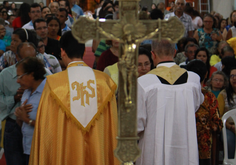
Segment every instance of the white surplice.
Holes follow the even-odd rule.
[[[162,84],[157,76],[153,74],[146,74],[138,79],[138,132],[140,137],[139,146],[142,152],[135,165],[198,165],[198,151],[196,130],[195,113],[204,99],[204,97],[201,92],[200,80],[199,76],[192,72],[188,72],[188,76],[187,83],[176,85],[170,85]],[[168,63],[163,63],[162,66],[170,67],[174,64]]]

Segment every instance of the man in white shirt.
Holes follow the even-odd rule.
[[[29,16],[31,19],[31,21],[26,24],[21,28],[24,28],[30,30],[34,30],[33,23],[35,20],[41,18],[41,6],[37,3],[33,3],[30,8]]]
[[[184,37],[192,37],[193,35],[194,28],[192,22],[192,18],[188,15],[183,12],[184,10],[184,9],[186,2],[185,0],[175,0],[176,10],[174,12],[167,14],[166,14],[164,19],[167,20],[171,17],[175,17],[174,16],[178,17],[181,22],[182,22],[185,27],[185,32]]]
[[[141,155],[137,160],[136,165],[198,165],[198,151],[196,130],[195,113],[204,100],[204,97],[201,91],[200,79],[198,75],[192,72],[188,72],[174,63],[173,57],[175,50],[175,46],[165,39],[159,42],[155,41],[152,42],[152,52],[153,62],[157,67],[145,75],[138,78],[138,110],[137,114],[138,118],[138,135],[140,136],[139,145],[140,149],[142,150]]]

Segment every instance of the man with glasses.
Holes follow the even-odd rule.
[[[185,56],[187,57],[186,61],[183,62],[179,64],[180,67],[185,68],[188,63],[194,59],[194,56],[197,49],[199,48],[198,45],[194,44],[188,44],[187,46],[186,44],[185,51]]]
[[[41,18],[41,6],[37,3],[33,3],[30,8],[29,16],[31,19],[31,21],[26,24],[21,28],[24,28],[29,30],[33,30],[34,29],[33,24],[35,20]]]
[[[192,37],[193,35],[194,28],[192,24],[192,18],[188,15],[183,12],[184,10],[184,9],[186,2],[185,0],[175,0],[176,10],[174,12],[167,14],[166,14],[164,19],[167,20],[171,17],[174,17],[175,16],[179,18],[179,19],[183,24],[185,28],[185,32],[184,37]]]

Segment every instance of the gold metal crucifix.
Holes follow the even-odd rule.
[[[118,101],[118,114],[119,120],[118,127],[118,145],[115,151],[116,157],[124,164],[131,164],[137,159],[140,154],[140,151],[137,145],[138,136],[137,135],[137,75],[138,77],[137,67],[138,47],[140,42],[147,39],[167,39],[175,43],[183,36],[185,30],[183,25],[176,16],[171,18],[167,21],[157,20],[145,20],[139,21],[138,16],[139,0],[119,0],[119,20],[92,20],[85,17],[80,17],[74,24],[72,30],[73,35],[79,42],[84,43],[91,39],[113,39],[120,42],[120,52],[118,66],[119,70]]]

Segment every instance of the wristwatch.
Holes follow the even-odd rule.
[[[29,123],[28,123],[31,127],[31,125],[33,121],[34,120],[29,120]]]

